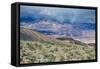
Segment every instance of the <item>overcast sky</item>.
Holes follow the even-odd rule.
[[[20,14],[20,18],[24,18],[22,17],[26,18],[29,17],[34,19],[35,17],[35,19],[44,18],[44,17],[50,19],[51,19],[51,18],[56,20],[62,23],[69,23],[67,22],[72,23],[95,23],[95,10],[93,9],[84,9],[70,8],[64,8],[50,7],[46,7],[32,6],[21,6],[20,10],[21,16]]]

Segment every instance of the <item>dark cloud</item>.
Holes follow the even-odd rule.
[[[95,10],[91,9],[83,9],[69,8],[62,8],[48,7],[43,7],[29,6],[21,6],[20,13],[22,14],[20,15],[21,19],[26,18],[26,19],[29,18],[33,19],[33,21],[36,20],[46,19],[47,20],[51,20],[54,21],[52,20],[58,21],[58,22],[63,24],[64,23],[95,23]]]

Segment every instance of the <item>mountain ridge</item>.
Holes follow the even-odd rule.
[[[21,28],[20,34],[20,38],[21,40],[32,41],[51,41],[57,44],[66,44],[70,42],[71,43],[75,43],[81,45],[88,45],[88,44],[81,42],[77,40],[75,40],[71,38],[66,38],[68,37],[64,38],[56,38],[52,37],[42,34],[39,32],[31,30],[27,28]]]

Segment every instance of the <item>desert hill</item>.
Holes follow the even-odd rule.
[[[49,37],[38,32],[25,28],[21,28],[20,31],[20,40],[21,38],[20,45],[20,62],[21,64],[34,63],[49,62],[53,62],[68,61],[88,60],[92,60],[95,59],[95,49],[94,47],[86,46],[88,45],[79,41],[73,40],[75,39],[67,38],[66,39],[58,38],[57,39],[55,38]]]

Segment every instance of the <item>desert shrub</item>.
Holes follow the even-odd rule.
[[[28,48],[31,50],[35,50],[35,49],[32,43],[27,43]]]
[[[95,48],[93,47],[87,47],[82,45],[76,44],[74,43],[73,45],[72,43],[58,44],[51,41],[21,41],[20,48],[21,46],[20,50],[21,56],[20,54],[20,59],[21,63],[34,63],[49,62],[64,61],[79,60],[88,60],[95,59]]]
[[[45,57],[43,58],[48,59],[48,62],[54,61],[55,60],[55,56],[51,54],[47,54],[43,56]]]
[[[65,60],[64,56],[60,56],[60,61],[64,61]]]

